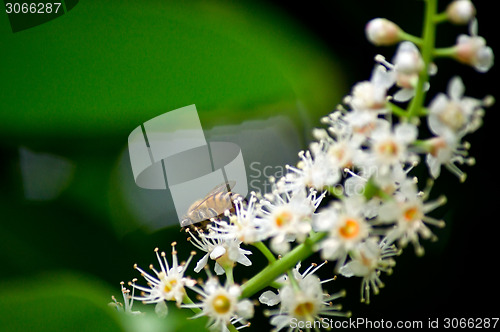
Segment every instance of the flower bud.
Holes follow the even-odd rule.
[[[476,10],[474,6],[470,0],[456,0],[451,3],[447,6],[446,13],[449,21],[455,24],[461,25],[469,23],[475,16]]]
[[[396,43],[400,40],[400,28],[393,22],[383,18],[375,18],[368,22],[366,26],[365,31],[367,37],[369,41],[375,45],[380,46],[387,46],[392,45]]]
[[[477,36],[473,36],[461,35],[458,39],[456,46],[456,52],[455,56],[458,61],[471,66],[475,68],[478,72],[486,72],[490,69],[493,64],[494,60],[494,55],[492,49],[486,45],[486,42],[484,38]]]

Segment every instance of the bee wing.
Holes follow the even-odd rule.
[[[218,194],[219,193],[225,193],[229,191],[233,188],[236,183],[235,181],[228,181],[227,183],[223,183],[217,186],[213,189],[207,194],[207,197]]]
[[[228,186],[230,191],[234,186],[236,182],[234,181],[228,181],[227,183],[223,183],[217,186],[213,189],[202,199],[192,204],[188,210],[188,214],[193,211],[194,211],[206,201],[216,195],[220,193],[224,193],[228,192]],[[206,219],[213,218],[211,217],[216,217],[218,214],[216,210],[210,209],[210,215],[206,217],[205,216],[201,216],[198,218],[203,218],[205,219],[200,219],[200,221]]]

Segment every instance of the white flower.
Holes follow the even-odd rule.
[[[209,318],[208,326],[214,330],[227,331],[226,324],[246,324],[242,326],[248,326],[246,320],[253,317],[254,311],[253,305],[251,301],[247,299],[243,300],[238,300],[241,294],[241,290],[239,286],[234,284],[228,284],[224,286],[220,285],[218,279],[210,277],[202,288],[194,286],[190,288],[202,296],[201,303],[185,304],[181,307],[188,308],[200,308],[202,311],[191,318],[193,319],[205,316]]]
[[[172,266],[170,267],[168,263],[164,252],[161,253],[161,259],[157,247],[155,251],[160,268],[158,272],[151,263],[150,269],[155,273],[156,277],[147,273],[135,264],[134,268],[141,272],[141,274],[148,283],[148,287],[140,286],[134,283],[130,286],[143,292],[140,296],[132,296],[136,300],[141,300],[144,304],[156,303],[156,312],[161,316],[167,315],[167,307],[164,301],[174,301],[179,305],[182,303],[185,292],[185,286],[191,286],[195,284],[195,281],[185,277],[184,274],[192,258],[195,253],[193,251],[187,262],[179,265],[175,248],[175,241],[172,245]]]
[[[333,260],[338,260],[336,269],[344,264],[348,253],[369,235],[371,228],[363,216],[364,200],[361,196],[346,197],[342,202],[335,202],[328,207],[321,210],[315,217],[314,222],[315,230],[328,232],[328,237],[319,243],[319,248],[324,259]]]
[[[198,249],[207,253],[198,261],[194,271],[197,273],[203,269],[208,262],[209,258],[215,261],[215,272],[220,275],[225,273],[225,268],[232,267],[236,262],[249,267],[252,263],[248,257],[245,257],[253,252],[240,248],[241,241],[235,238],[231,239],[227,238],[224,233],[220,233],[212,231],[208,234],[198,231],[199,238],[192,233],[189,229],[185,230],[190,234],[190,238],[187,239]]]
[[[466,24],[470,22],[475,16],[476,10],[474,6],[470,0],[455,0],[448,5],[446,9],[446,13],[448,18],[452,23],[457,24]]]
[[[290,247],[289,242],[294,240],[303,241],[311,230],[311,220],[314,212],[324,196],[325,195],[316,196],[316,191],[311,189],[307,196],[305,190],[294,192],[288,192],[280,194],[276,191],[272,194],[266,195],[267,200],[262,200],[260,214],[262,219],[261,230],[263,239],[271,238],[270,244],[273,251],[283,254],[289,251]]]
[[[400,40],[400,28],[393,22],[383,18],[376,18],[368,22],[365,28],[365,32],[367,37],[369,41],[378,46],[383,45],[392,45],[396,43]]]
[[[398,254],[398,250],[393,246],[388,246],[383,240],[379,243],[376,238],[370,238],[359,244],[351,253],[351,261],[340,268],[339,272],[346,277],[351,277],[353,276],[362,277],[361,296],[361,301],[369,304],[370,300],[370,292],[373,288],[373,294],[378,294],[380,288],[385,287],[379,277],[381,271],[391,274],[395,262],[391,257]]]
[[[428,107],[429,111],[428,122],[430,128],[433,133],[451,140],[453,136],[461,137],[475,130],[481,125],[483,112],[480,108],[484,103],[477,99],[463,96],[465,89],[464,85],[460,77],[456,76],[449,81],[447,92],[448,96],[441,93],[436,96],[431,102]]]
[[[228,214],[229,218],[229,223],[223,220],[219,220],[215,219],[212,221],[214,225],[209,227],[216,232],[207,236],[211,237],[215,234],[215,236],[226,240],[237,239],[243,243],[250,244],[261,240],[260,229],[262,222],[261,218],[256,215],[261,206],[257,203],[257,199],[253,191],[246,205],[242,199],[234,200],[235,214]]]
[[[109,305],[115,307],[118,311],[123,312],[130,315],[138,315],[143,313],[139,311],[134,311],[132,310],[134,299],[134,292],[135,288],[132,288],[132,294],[130,294],[130,290],[124,287],[124,281],[120,282],[121,287],[121,291],[123,298],[124,304],[118,302],[114,296],[112,296],[112,301],[114,302],[110,302]],[[130,285],[133,287],[135,283],[136,279],[133,279]]]
[[[388,173],[394,167],[403,163],[413,163],[417,160],[416,155],[407,147],[417,139],[418,129],[414,125],[407,123],[402,123],[391,128],[387,122],[385,126],[379,126],[378,130],[373,131],[370,137],[370,153],[365,155],[366,159],[362,163],[364,168],[370,168],[374,169],[382,175]]]
[[[418,48],[412,43],[408,41],[404,41],[399,45],[395,55],[391,63],[387,62],[383,56],[379,55],[374,59],[388,68],[395,76],[396,85],[402,89],[395,93],[393,97],[395,101],[405,102],[412,98],[415,94],[415,89],[421,72],[425,67],[422,57]],[[423,87],[428,90],[428,83]]]
[[[285,191],[300,191],[308,188],[312,188],[318,191],[323,191],[325,187],[335,185],[341,178],[341,174],[339,165],[332,165],[332,160],[328,155],[324,148],[317,146],[311,151],[302,151],[298,154],[301,160],[296,167],[294,167],[287,165],[288,172],[285,177],[284,180],[286,184],[281,186]]]
[[[388,244],[392,243],[397,240],[401,247],[405,247],[408,242],[412,242],[418,255],[423,255],[424,251],[423,247],[419,244],[419,236],[425,239],[433,238],[434,236],[430,229],[425,225],[428,224],[440,227],[444,227],[444,221],[436,219],[426,215],[429,212],[445,203],[445,198],[441,197],[435,201],[424,203],[424,196],[419,192],[414,181],[407,181],[402,184],[397,193],[393,196],[394,200],[388,201],[379,209],[379,221],[383,223],[394,223],[395,227],[389,230],[387,234],[387,240]]]
[[[473,67],[480,72],[487,72],[492,66],[494,62],[494,55],[491,47],[486,46],[486,41],[484,38],[477,35],[477,20],[472,20],[470,26],[470,35],[459,35],[455,48],[455,58],[459,61]]]
[[[444,165],[447,169],[458,177],[461,182],[465,181],[467,175],[455,164],[462,164],[466,163],[470,165],[474,163],[474,158],[466,158],[468,153],[469,144],[467,142],[461,143],[458,140],[457,136],[449,136],[447,137],[437,136],[426,141],[425,145],[427,145],[429,152],[426,157],[426,162],[428,166],[430,173],[433,178],[437,178],[440,174],[441,166]]]
[[[331,302],[346,295],[344,291],[332,295],[328,295],[323,292],[320,279],[314,275],[310,275],[286,285],[280,289],[279,298],[281,305],[280,310],[270,311],[267,314],[272,316],[270,323],[275,326],[278,331],[284,328],[288,328],[288,331],[299,331],[299,324],[303,328],[305,327],[308,331],[312,328],[315,321],[317,322],[321,320],[321,316],[332,316],[349,317],[351,313],[346,313],[340,312],[342,305],[336,305]],[[296,322],[297,327],[294,329],[291,325],[292,320]]]
[[[324,262],[320,264],[312,263],[302,274],[299,270],[301,266],[301,262],[297,263],[296,267],[292,271],[292,275],[295,280],[302,280],[308,276],[313,274],[324,265],[328,262],[324,260]],[[268,290],[268,291],[263,292],[259,298],[260,302],[269,306],[273,306],[281,302],[280,296],[272,291]],[[275,280],[276,283],[280,285],[290,285],[289,276],[286,274]],[[321,281],[321,283],[325,283],[336,279],[336,275],[333,278]]]
[[[351,105],[354,110],[365,111],[373,111],[379,113],[387,112],[386,104],[387,106],[387,91],[395,82],[395,78],[392,72],[388,72],[385,67],[381,65],[377,65],[373,71],[370,81],[364,81],[356,83],[353,88],[351,96],[348,97],[346,101]]]

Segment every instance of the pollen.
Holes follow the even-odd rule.
[[[293,217],[291,213],[287,211],[284,211],[280,213],[275,217],[275,223],[278,227],[282,227],[288,224],[292,221]]]
[[[212,302],[213,307],[215,311],[219,314],[226,314],[231,308],[231,300],[226,296],[222,294],[215,297]]]
[[[403,212],[404,221],[411,222],[415,220],[420,219],[421,216],[420,211],[417,206],[413,206],[408,208]]]
[[[347,219],[342,227],[340,227],[339,232],[342,237],[349,239],[356,237],[359,233],[360,230],[360,226],[357,220],[353,219]]]
[[[315,304],[309,301],[307,301],[298,304],[293,311],[295,316],[300,317],[312,317],[315,311]]]
[[[378,146],[378,150],[380,154],[388,156],[394,156],[398,154],[399,149],[397,144],[392,140],[388,140],[384,142],[383,142]]]

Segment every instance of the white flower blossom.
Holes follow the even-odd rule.
[[[132,287],[132,294],[130,294],[130,290],[124,287],[124,281],[120,282],[121,287],[121,291],[123,298],[123,304],[117,301],[115,297],[113,296],[111,297],[113,302],[110,302],[109,305],[116,308],[118,311],[123,312],[130,315],[138,315],[143,313],[139,311],[133,311],[132,309],[134,301],[134,294],[135,288],[133,287],[135,283],[136,279],[133,279],[131,283],[130,284]]]
[[[425,239],[436,238],[431,231],[426,225],[427,224],[439,227],[444,227],[444,221],[436,219],[427,215],[427,213],[444,204],[446,200],[442,197],[434,201],[424,203],[424,197],[418,190],[414,181],[406,181],[393,196],[394,199],[386,202],[379,210],[379,222],[384,223],[395,224],[394,228],[390,229],[386,235],[388,244],[398,241],[399,246],[405,247],[409,241],[414,245],[416,253],[423,256],[424,250],[419,241],[419,236]]]
[[[494,60],[494,54],[491,48],[486,45],[486,40],[482,37],[478,36],[477,31],[477,20],[472,20],[470,24],[470,35],[459,35],[455,47],[455,56],[458,61],[471,66],[479,72],[486,72],[493,66]]]
[[[380,279],[380,272],[392,273],[392,268],[395,264],[395,260],[391,258],[400,252],[393,246],[389,246],[383,241],[379,241],[375,238],[370,238],[360,244],[350,253],[351,261],[342,266],[339,271],[343,276],[348,277],[354,276],[363,278],[361,286],[361,302],[370,303],[370,291],[377,295],[380,288],[384,287],[383,283]]]
[[[314,328],[313,323],[321,320],[322,316],[333,317],[331,316],[345,317],[349,317],[350,313],[339,312],[342,308],[341,305],[336,305],[331,302],[346,295],[344,291],[331,295],[324,293],[322,288],[320,279],[314,275],[310,274],[303,278],[286,285],[280,289],[279,295],[279,299],[281,303],[280,310],[270,311],[267,314],[272,316],[270,322],[278,331],[284,328],[288,328],[288,331],[298,331],[300,326],[308,331]],[[297,327],[293,328],[291,324],[292,321],[297,322]]]
[[[393,95],[394,100],[401,102],[409,101],[415,94],[415,90],[421,71],[424,70],[425,65],[419,50],[416,45],[408,41],[400,43],[393,59],[392,64],[385,60],[384,56],[378,55],[375,59],[388,68],[395,76],[396,85],[400,87],[401,89]],[[427,89],[430,87],[426,83],[423,88]]]
[[[364,81],[354,84],[351,95],[347,98],[346,102],[351,105],[354,110],[365,111],[371,111],[379,113],[383,113],[387,111],[387,90],[395,84],[395,76],[392,71],[388,71],[383,65],[377,65],[373,71],[370,81]]]
[[[228,214],[229,218],[229,221],[213,219],[213,225],[209,227],[215,232],[208,235],[208,237],[216,237],[227,240],[237,239],[243,243],[250,244],[262,240],[260,228],[262,225],[262,219],[256,214],[260,208],[260,204],[258,204],[256,196],[253,191],[246,205],[242,199],[234,200],[235,214]]]
[[[216,278],[210,277],[202,288],[195,286],[189,287],[201,296],[201,303],[185,304],[181,306],[185,308],[200,308],[202,311],[191,318],[195,319],[206,315],[209,319],[207,327],[213,330],[227,331],[226,324],[244,324],[241,327],[249,326],[246,321],[254,316],[254,308],[252,303],[249,299],[240,300],[241,290],[239,286],[235,284],[227,284],[223,287]]]
[[[132,287],[141,291],[141,296],[133,296],[133,299],[142,301],[146,304],[156,304],[155,310],[159,316],[165,316],[167,313],[167,307],[164,301],[175,301],[178,306],[182,303],[185,292],[185,287],[194,285],[195,281],[183,276],[195,253],[193,251],[186,263],[178,264],[177,254],[175,247],[175,241],[172,245],[172,266],[169,265],[164,252],[159,255],[157,247],[155,251],[160,268],[160,271],[156,270],[151,263],[150,268],[154,273],[156,277],[147,273],[135,264],[133,268],[137,269],[148,283],[148,287],[137,285],[135,283],[131,284]]]
[[[299,153],[300,161],[296,167],[294,167],[287,165],[288,172],[285,177],[281,187],[286,191],[300,191],[308,188],[312,188],[320,192],[324,190],[325,187],[337,184],[341,178],[341,174],[339,165],[332,165],[332,159],[328,156],[327,151],[321,147],[316,147],[311,151],[302,151]]]
[[[318,196],[315,190],[310,189],[307,195],[305,190],[294,192],[288,192],[280,194],[276,191],[272,194],[266,196],[267,199],[261,201],[261,206],[260,215],[262,219],[261,230],[263,239],[271,238],[271,247],[276,253],[284,254],[290,250],[290,241],[298,240],[302,242],[312,229],[311,222],[313,214],[324,196],[324,194]]]
[[[338,260],[336,269],[343,265],[347,257],[348,252],[358,245],[362,241],[369,236],[371,228],[365,219],[363,213],[364,206],[362,197],[358,196],[346,197],[342,202],[335,202],[328,207],[323,209],[315,216],[314,221],[315,230],[328,232],[328,237],[319,243],[319,248],[324,259],[333,260]]]
[[[237,263],[247,266],[253,265],[248,256],[253,252],[240,248],[242,241],[235,238],[227,238],[224,233],[212,231],[206,234],[198,230],[198,236],[194,235],[189,229],[185,230],[191,235],[188,239],[197,249],[207,253],[197,262],[197,264],[194,270],[198,274],[207,264],[209,258],[215,261],[215,272],[220,275],[225,273],[225,268],[230,267]]]
[[[440,93],[432,100],[428,107],[429,111],[428,121],[429,127],[434,134],[444,137],[450,141],[454,136],[462,137],[466,134],[475,131],[481,125],[483,112],[480,107],[483,106],[483,101],[469,97],[464,97],[465,86],[459,76],[455,76],[449,82],[447,91],[447,95]]]
[[[418,130],[415,125],[408,123],[402,123],[392,127],[386,122],[386,126],[380,126],[370,134],[370,153],[365,154],[364,159],[361,163],[364,168],[370,169],[375,169],[379,174],[384,175],[390,172],[392,168],[407,163],[412,164],[418,160],[416,154],[408,147],[417,139]]]

